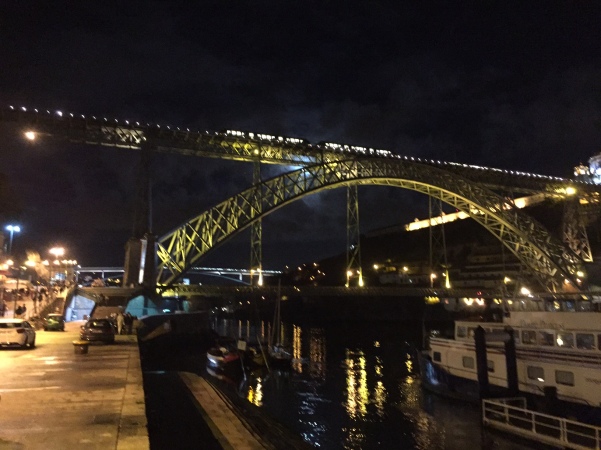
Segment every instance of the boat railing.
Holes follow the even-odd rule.
[[[601,450],[601,427],[594,426],[563,418],[533,411],[527,409],[526,399],[521,397],[501,399],[490,399],[482,401],[482,420],[484,425],[515,434],[530,439],[551,445],[574,449],[592,449]]]

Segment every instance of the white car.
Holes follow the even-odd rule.
[[[35,330],[29,322],[23,319],[4,318],[0,318],[0,346],[13,346],[28,347],[32,350],[35,346],[36,334]]]

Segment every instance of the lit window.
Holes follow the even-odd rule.
[[[561,332],[557,334],[556,342],[559,347],[568,348],[573,348],[574,346],[574,337],[572,333],[561,333]]]

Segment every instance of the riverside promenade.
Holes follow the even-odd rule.
[[[76,354],[72,342],[78,340],[80,327],[84,321],[67,322],[65,332],[37,330],[35,349],[0,349],[0,450],[76,449],[97,450],[193,449],[200,448],[215,449],[250,450],[286,448],[264,441],[235,409],[227,399],[201,377],[189,372],[170,372],[181,380],[184,391],[176,393],[170,386],[146,384],[155,390],[145,396],[143,375],[137,337],[133,335],[116,336],[115,344],[90,343],[87,354]],[[145,400],[148,396],[155,399],[150,408],[159,408],[164,412],[163,421],[154,424],[150,434]],[[175,421],[186,430],[176,430]],[[156,373],[151,372],[150,377],[157,377]],[[153,442],[153,429],[157,436]],[[161,403],[157,406],[156,397]]]
[[[93,450],[97,449],[140,450],[149,449],[142,373],[136,336],[118,336],[115,345],[91,344],[87,354],[75,354],[72,342],[78,339],[79,327],[83,322],[67,323],[66,332],[48,332],[37,330],[36,349],[0,349],[0,450],[27,449],[80,449]]]

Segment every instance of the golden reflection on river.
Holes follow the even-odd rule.
[[[418,365],[405,336],[414,337],[409,332],[394,326],[373,328],[368,324],[363,325],[323,327],[284,323],[282,329],[285,344],[291,349],[294,359],[291,371],[269,371],[260,369],[248,374],[244,395],[247,400],[298,433],[304,440],[317,448],[357,450],[386,449],[390,448],[427,450],[482,449],[512,450],[527,448],[511,442],[507,443],[495,436],[491,438],[481,431],[478,407],[443,399],[423,391],[418,376]],[[267,342],[273,329],[269,321],[253,322],[234,320],[230,322],[215,320],[216,329],[224,336],[235,336]]]
[[[262,406],[263,392],[263,386],[261,377],[257,377],[254,385],[249,385],[248,389],[247,398],[250,403],[256,406],[260,407]]]

